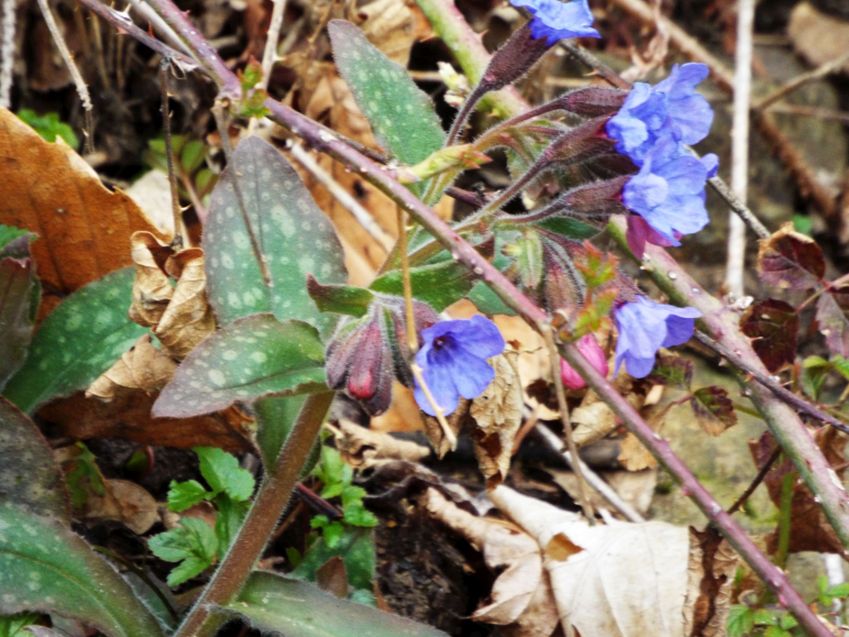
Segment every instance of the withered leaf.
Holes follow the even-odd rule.
[[[739,560],[729,543],[712,527],[708,526],[703,532],[689,527],[690,543],[687,595],[684,607],[685,625],[684,635],[690,635],[702,637],[724,637],[726,633],[726,622],[730,605],[731,586]]]
[[[453,450],[449,439],[446,437],[442,427],[436,418],[425,414],[422,411],[425,432],[431,445],[440,459],[448,452]],[[446,417],[447,424],[456,438],[460,431],[465,420],[469,415],[470,400],[464,398],[460,398],[457,409],[453,413]]]
[[[3,167],[3,177],[0,181],[0,223],[27,229],[40,237],[33,243],[32,250],[45,291],[42,316],[65,295],[106,274],[130,264],[130,235],[137,230],[156,232],[155,226],[125,193],[107,189],[93,170],[76,152],[62,142],[51,143],[44,140],[31,128],[6,109],[0,109],[0,163]]]
[[[131,238],[131,254],[135,272],[132,293],[132,300],[129,312],[130,319],[144,327],[155,326],[160,320],[173,295],[173,289],[164,270],[164,262],[171,253],[170,249],[150,232],[134,232]]]
[[[356,468],[372,466],[386,460],[405,460],[411,462],[419,462],[431,454],[430,449],[413,441],[396,438],[388,433],[381,431],[375,431],[358,425],[350,421],[342,419],[339,423],[338,433],[335,437],[336,445],[346,462]]]
[[[710,435],[717,436],[737,423],[737,417],[731,400],[726,390],[717,386],[707,386],[694,391],[690,402],[693,412],[702,428]]]
[[[145,334],[140,337],[129,351],[123,354],[116,363],[93,382],[86,391],[86,397],[95,397],[105,401],[113,400],[116,392],[123,388],[140,390],[148,394],[158,393],[172,377],[177,364],[169,355],[153,346],[150,334]]]
[[[470,413],[476,424],[472,431],[475,453],[480,469],[487,481],[487,486],[491,488],[501,483],[505,478],[509,470],[514,440],[522,420],[523,394],[516,364],[517,353],[508,351],[491,359],[495,374],[494,379],[483,393],[472,401]]]
[[[794,307],[783,301],[774,299],[768,299],[755,303],[749,307],[742,317],[740,323],[743,333],[753,339],[752,347],[770,372],[777,371],[786,364],[792,363],[795,357],[799,323],[798,315]]]
[[[781,288],[801,290],[808,289],[816,286],[825,274],[825,261],[821,248],[812,238],[793,230],[793,224],[788,222],[769,237],[760,241],[757,262],[757,267],[762,279],[767,283]]]
[[[149,492],[139,485],[131,481],[115,479],[106,479],[104,483],[104,491],[102,495],[92,493],[88,496],[83,513],[84,517],[90,519],[107,519],[121,521],[134,532],[141,535],[148,531],[159,519],[158,508],[156,501]]]
[[[829,289],[820,296],[817,302],[816,313],[816,319],[820,333],[824,336],[828,347],[831,352],[849,358],[849,285],[844,285],[836,288]]]

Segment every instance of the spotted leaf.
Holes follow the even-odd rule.
[[[127,310],[130,302],[133,273],[132,269],[123,269],[112,273],[78,290],[65,299],[44,321],[34,337],[26,363],[10,380],[4,391],[6,397],[24,411],[30,413],[49,400],[84,388],[114,363],[147,329],[129,321]]]
[[[270,314],[265,313],[236,320],[206,339],[181,364],[170,383],[163,389],[152,410],[153,416],[184,418],[212,412],[225,408],[237,401],[252,401],[263,396],[276,395],[292,395],[317,390],[325,387],[323,360],[324,347],[314,327],[300,321],[288,321],[281,323]]]
[[[203,237],[209,301],[222,325],[253,313],[270,312],[280,321],[296,318],[323,329],[335,321],[334,317],[320,313],[307,293],[306,278],[309,273],[325,283],[343,283],[346,278],[342,248],[328,219],[318,208],[294,170],[273,146],[256,136],[245,138],[233,153],[232,163],[223,174],[212,193],[208,220]],[[269,280],[264,280],[260,260],[266,263]],[[254,248],[245,219],[249,222],[258,252]],[[235,187],[237,178],[241,201]]]
[[[0,390],[11,376],[23,365],[32,336],[35,316],[40,294],[40,289],[35,273],[35,264],[30,255],[30,239],[34,236],[27,232],[0,225],[0,307]]]
[[[29,611],[53,613],[75,619],[95,628],[110,637],[161,637],[164,633],[159,623],[137,597],[130,586],[111,565],[98,555],[63,523],[53,518],[41,516],[23,507],[5,501],[0,504],[0,615]]]
[[[404,68],[391,60],[369,42],[365,35],[354,25],[343,20],[332,20],[328,26],[335,60],[341,74],[351,89],[359,107],[369,121],[378,139],[393,156],[405,164],[411,165],[419,163],[441,148],[445,138],[445,134],[428,95],[418,88]]]

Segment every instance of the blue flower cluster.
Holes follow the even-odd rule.
[[[526,8],[533,16],[530,22],[531,35],[537,39],[545,38],[550,46],[560,40],[577,37],[590,37],[597,38],[601,37],[597,30],[592,26],[593,17],[586,0],[576,0],[566,3],[559,0],[510,0],[511,4],[516,7]]]
[[[708,76],[708,68],[703,64],[692,63],[673,67],[669,77],[654,86],[641,82],[635,83],[620,110],[606,124],[607,135],[615,141],[617,150],[631,159],[641,170],[628,181],[623,191],[623,204],[638,217],[629,218],[628,240],[633,251],[641,257],[646,242],[667,246],[678,246],[682,235],[695,233],[708,223],[704,190],[706,181],[717,173],[717,156],[710,154],[699,160],[685,146],[699,142],[708,134],[713,118],[713,112],[706,99],[695,91],[697,85]]]

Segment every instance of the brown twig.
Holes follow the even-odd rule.
[[[733,514],[743,505],[762,482],[774,464],[781,454],[781,448],[776,446],[769,458],[759,470],[755,477],[732,505],[728,509],[728,514]]]
[[[761,99],[755,102],[752,107],[754,111],[762,111],[771,105],[785,97],[797,89],[806,84],[832,74],[843,68],[849,61],[849,52],[847,52],[830,61],[826,62],[814,69],[796,76],[779,87]]]

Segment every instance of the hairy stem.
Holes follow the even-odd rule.
[[[243,524],[229,550],[200,596],[175,633],[173,637],[208,637],[214,634],[223,621],[223,617],[213,614],[214,606],[225,605],[236,597],[253,569],[276,526],[278,520],[288,504],[317,437],[322,423],[334,396],[334,392],[324,392],[308,396],[294,425],[274,465],[265,477]]]

